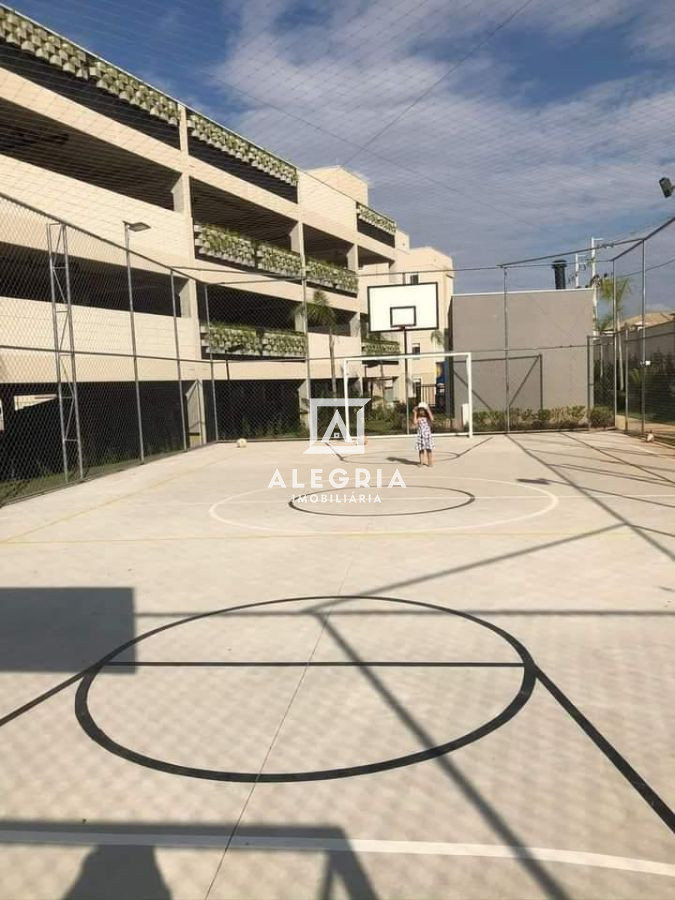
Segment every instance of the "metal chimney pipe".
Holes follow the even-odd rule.
[[[555,285],[555,290],[562,290],[566,289],[566,273],[567,261],[564,259],[553,260],[552,267],[554,271]]]

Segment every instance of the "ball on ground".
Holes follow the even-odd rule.
[[[241,438],[236,441],[236,446],[239,448],[245,448],[247,445],[247,440],[243,438]]]

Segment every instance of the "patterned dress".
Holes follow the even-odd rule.
[[[418,452],[425,451],[430,451],[434,449],[434,445],[433,436],[429,420],[423,417],[418,419],[416,443],[416,449]]]

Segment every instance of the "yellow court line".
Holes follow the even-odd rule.
[[[218,459],[187,471],[175,474],[169,477],[121,495],[38,526],[8,537],[0,539],[0,545],[13,543],[26,536],[57,524],[71,521],[79,516],[102,509],[122,500],[135,496],[145,491],[158,487],[185,476],[205,469],[222,461]],[[94,483],[85,481],[78,484],[82,486]],[[139,471],[138,467],[133,471]]]
[[[427,538],[435,536],[444,537],[497,537],[502,538],[525,537],[531,538],[564,537],[631,537],[634,533],[625,526],[619,526],[626,531],[615,530],[605,534],[589,535],[585,532],[485,532],[469,531],[465,532],[446,530],[419,531],[335,532],[317,533],[313,532],[248,534],[234,533],[222,535],[202,535],[111,538],[72,540],[13,540],[4,542],[7,546],[16,545],[107,544],[202,541],[265,540],[276,540],[304,538],[321,538],[332,539],[338,537],[360,538],[381,537],[422,537]]]

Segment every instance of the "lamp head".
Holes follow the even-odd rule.
[[[129,231],[136,232],[140,232],[145,231],[150,229],[149,225],[143,222],[136,222],[132,223],[124,221],[125,228]]]
[[[665,198],[669,198],[673,193],[675,189],[671,181],[668,177],[663,177],[659,179],[659,184],[661,188],[663,194]]]

